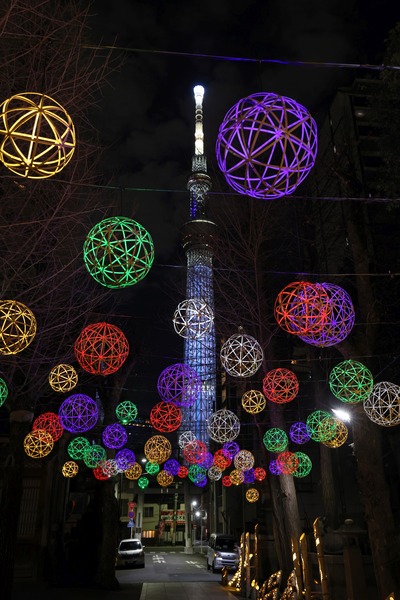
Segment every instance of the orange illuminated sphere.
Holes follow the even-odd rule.
[[[257,489],[253,488],[251,488],[246,491],[246,498],[248,502],[253,503],[259,500],[260,495]]]
[[[240,485],[244,480],[244,476],[243,472],[237,469],[233,469],[229,475],[231,481],[233,485]]]
[[[142,474],[142,468],[140,464],[136,462],[132,465],[132,466],[125,470],[124,473],[126,478],[132,480],[137,480]]]
[[[332,417],[333,421],[335,425],[335,432],[332,438],[323,442],[324,445],[333,448],[337,448],[343,445],[346,441],[348,437],[348,429],[346,425],[343,421],[336,417]]]
[[[163,436],[159,435],[154,435],[147,440],[144,446],[144,452],[145,456],[150,462],[154,462],[158,464],[165,462],[171,455],[172,451],[172,446],[169,440]]]
[[[57,392],[67,392],[73,389],[77,385],[78,381],[78,376],[73,366],[66,364],[60,364],[52,368],[49,374],[49,383],[52,389]]]
[[[78,464],[74,461],[69,461],[65,462],[62,468],[62,475],[67,478],[71,478],[77,475],[79,468]]]
[[[118,327],[104,322],[100,322],[89,325],[83,329],[76,341],[74,347],[75,355],[78,362],[83,369],[88,372],[95,375],[109,375],[117,371],[124,363],[129,353],[129,344],[124,334]]]
[[[74,125],[69,115],[61,105],[52,98],[43,94],[31,92],[27,92],[14,95],[1,104],[0,132],[2,139],[0,146],[0,159],[9,170],[22,177],[37,179],[50,177],[61,171],[71,159],[76,145],[76,138]]]
[[[42,429],[36,429],[27,434],[24,439],[24,448],[25,452],[29,457],[34,458],[42,458],[48,455],[52,451],[54,444],[53,438],[49,432]]]
[[[329,298],[327,293],[321,284],[316,284],[302,281],[289,283],[277,296],[274,307],[274,315],[277,322],[280,327],[287,332],[296,335],[303,335],[321,331],[327,321],[329,312]]]
[[[13,300],[0,300],[0,355],[14,355],[24,350],[33,340],[36,334],[36,319],[32,311],[26,306],[20,302]]]
[[[149,419],[154,429],[164,433],[176,431],[180,426],[182,421],[182,413],[179,407],[170,402],[161,401],[151,408]]]
[[[167,487],[173,483],[174,478],[169,472],[165,470],[161,470],[157,475],[157,481],[161,487]]]

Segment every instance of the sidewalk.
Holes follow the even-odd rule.
[[[207,598],[211,600],[224,600],[233,599],[235,595],[225,587],[216,582],[191,582],[189,583],[178,582],[174,583],[144,583],[142,589],[140,600],[203,600]]]

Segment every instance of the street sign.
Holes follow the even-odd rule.
[[[134,527],[134,523],[133,519],[130,519],[128,523],[127,522],[127,526],[128,528],[132,528]]]

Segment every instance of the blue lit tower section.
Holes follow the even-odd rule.
[[[192,161],[192,170],[187,186],[190,193],[190,220],[183,224],[181,231],[183,247],[187,258],[187,274],[186,295],[187,299],[199,298],[206,302],[214,313],[213,272],[213,247],[216,237],[216,225],[206,217],[207,196],[211,186],[211,180],[207,173],[207,163],[204,151],[203,116],[202,106],[204,91],[203,86],[196,86],[194,90],[195,106],[195,151]],[[201,392],[194,404],[184,409],[181,431],[191,430],[197,438],[208,445],[208,437],[206,427],[206,420],[215,411],[216,395],[216,344],[215,327],[213,323],[211,328],[199,338],[185,338],[184,357],[185,364],[195,369],[202,382]]]

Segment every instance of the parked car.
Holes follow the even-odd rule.
[[[121,567],[131,567],[136,566],[144,568],[145,564],[145,560],[144,547],[139,539],[124,539],[120,541],[117,551],[115,564],[116,568]]]
[[[207,548],[207,554],[206,558],[208,571],[211,568],[214,573],[221,570],[225,567],[229,569],[237,569],[239,562],[239,548],[235,537],[230,535],[224,534],[212,533],[210,536]]]

